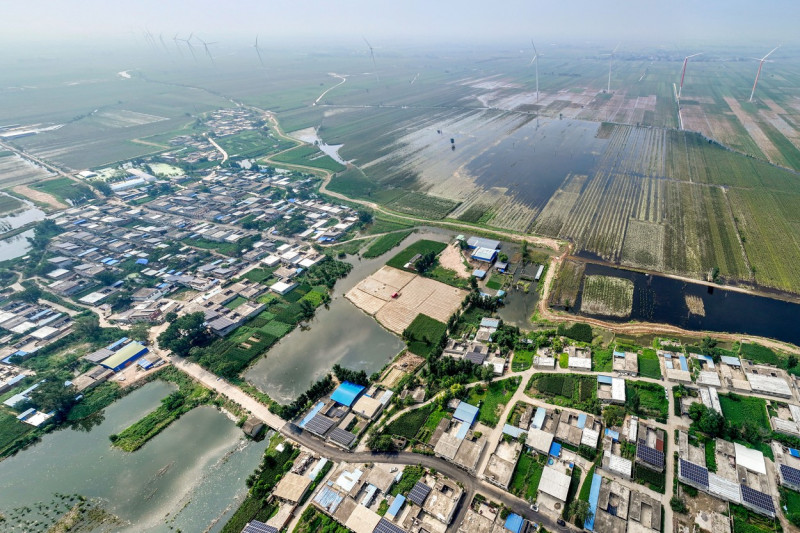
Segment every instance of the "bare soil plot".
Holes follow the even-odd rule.
[[[770,161],[777,164],[786,165],[785,161],[779,150],[774,145],[752,117],[744,111],[738,101],[731,97],[725,97],[724,99],[735,115],[736,117],[759,148]]]
[[[455,271],[458,277],[468,279],[471,273],[464,264],[460,249],[453,244],[449,244],[439,256],[439,264],[443,267]]]
[[[47,193],[33,189],[25,185],[20,185],[13,187],[13,191],[34,201],[49,205],[57,209],[61,209],[70,207],[61,202],[53,196]]]

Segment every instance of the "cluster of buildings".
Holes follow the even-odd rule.
[[[12,358],[25,359],[33,355],[42,348],[62,338],[70,333],[72,329],[72,321],[67,313],[60,311],[45,303],[32,303],[20,300],[8,300],[0,305],[0,355],[0,359],[4,363],[10,363]]]

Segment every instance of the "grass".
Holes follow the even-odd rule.
[[[399,494],[407,494],[422,477],[425,473],[425,469],[421,466],[407,465],[403,470],[401,478],[398,482],[394,484],[390,491],[391,496],[396,496]]]
[[[419,314],[406,329],[403,333],[403,338],[406,340],[409,350],[415,354],[424,357],[429,356],[439,345],[446,333],[447,325],[423,314]]]
[[[425,424],[435,405],[429,404],[425,406],[415,409],[403,414],[389,424],[384,428],[383,433],[409,439],[413,439]]]
[[[537,496],[538,489],[546,459],[543,456],[525,451],[520,455],[509,486],[509,491],[513,494],[532,502]]]
[[[68,412],[67,421],[75,421],[80,420],[97,412],[111,404],[117,399],[121,397],[121,391],[120,387],[117,383],[105,382],[87,391],[83,392],[83,398]]]
[[[716,441],[713,439],[708,439],[705,443],[705,453],[706,465],[707,469],[711,472],[717,472],[717,467],[715,453],[715,447]]]
[[[638,363],[639,373],[642,377],[646,377],[654,379],[660,379],[661,377],[660,363],[656,351],[646,347],[638,357]]]
[[[248,301],[246,297],[238,296],[226,304],[225,305],[226,308],[232,310],[243,304]]]
[[[412,244],[397,254],[391,259],[385,265],[403,270],[405,264],[409,262],[411,258],[418,254],[423,255],[427,253],[432,252],[437,255],[443,251],[448,246],[444,243],[427,240],[421,240]]]
[[[400,213],[413,215],[425,218],[439,220],[444,218],[459,205],[459,203],[445,198],[437,197],[416,191],[412,191],[396,198],[390,202],[386,203],[387,207]]]
[[[535,356],[535,352],[523,350],[515,351],[512,359],[511,368],[512,372],[520,372],[529,369],[532,365],[533,357]]]
[[[599,276],[594,275],[585,277],[582,296],[581,311],[585,313],[624,318],[630,316],[632,310],[634,285],[632,281],[627,279],[608,276]]]
[[[272,275],[276,268],[255,268],[245,273],[242,277],[246,279],[257,283],[261,283],[269,279]]]
[[[66,177],[62,177],[40,182],[29,185],[33,188],[52,195],[60,201],[66,204],[68,199],[77,199],[87,194],[91,200],[92,196],[90,190],[86,185],[80,184]]]
[[[4,214],[12,212],[20,208],[24,205],[21,201],[14,197],[5,195],[0,195],[0,214]]]
[[[329,156],[320,151],[318,148],[312,145],[302,145],[272,157],[272,161],[318,168],[335,172],[339,172],[345,170],[346,166],[342,165]]]
[[[521,377],[512,377],[512,378],[491,382],[487,385],[479,384],[469,389],[469,392],[466,400],[468,404],[476,405],[480,405],[478,420],[482,423],[490,427],[494,428],[498,423],[503,410],[513,396],[519,386]]]
[[[730,504],[730,508],[733,519],[733,529],[738,533],[767,533],[775,531],[783,531],[772,519],[755,514],[744,507],[736,504]]]
[[[610,349],[593,350],[592,357],[592,371],[599,372],[611,372],[613,369],[613,351]]]
[[[636,482],[647,486],[653,490],[662,494],[665,494],[666,478],[666,473],[662,472],[657,472],[641,466],[636,465],[634,469],[634,479]]]
[[[366,229],[364,233],[368,235],[393,232],[400,230],[408,229],[412,227],[412,225],[405,223],[381,218],[376,216],[371,224]]]
[[[305,509],[292,533],[349,533],[352,531],[338,523],[331,517],[314,507],[315,506],[310,506]]]
[[[505,283],[506,278],[504,275],[495,273],[491,276],[490,280],[486,283],[486,287],[493,290],[498,290],[502,289]]]
[[[365,258],[374,258],[382,255],[397,246],[413,232],[413,230],[405,230],[399,232],[391,233],[381,236],[371,244],[369,248],[363,252],[362,256]]]
[[[720,395],[719,399],[723,414],[727,421],[733,424],[741,426],[745,422],[756,425],[760,428],[767,432],[771,432],[771,429],[766,409],[766,403],[764,399],[734,394]]]
[[[0,412],[0,458],[11,455],[23,447],[28,442],[23,438],[33,431],[34,427],[27,424],[16,419],[16,415],[3,408]]]
[[[740,356],[755,363],[762,363],[780,366],[781,364],[781,359],[775,352],[768,348],[757,344],[747,343],[742,343],[740,349]]]
[[[650,417],[662,420],[668,419],[668,402],[664,387],[658,384],[641,381],[629,380],[625,380],[626,394],[626,406],[637,415],[645,417]],[[638,402],[633,401],[638,397]]]
[[[579,374],[561,374],[537,373],[532,376],[526,388],[526,394],[533,397],[546,398],[551,403],[565,407],[570,407],[589,412],[599,414],[599,407],[596,394],[597,386],[596,377]]]

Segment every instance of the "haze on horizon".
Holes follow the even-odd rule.
[[[463,44],[477,46],[489,44],[516,46],[530,40],[558,42],[574,41],[577,46],[589,41],[614,42],[638,41],[657,45],[683,42],[731,44],[768,43],[791,45],[797,42],[796,20],[800,19],[800,3],[792,0],[774,0],[761,7],[743,0],[725,0],[662,2],[627,0],[600,3],[593,0],[572,0],[560,3],[523,0],[502,0],[493,2],[412,0],[379,4],[366,0],[351,0],[339,3],[318,1],[278,2],[242,0],[227,4],[209,0],[186,2],[139,0],[135,2],[109,2],[105,0],[35,0],[31,2],[5,2],[0,23],[0,39],[7,51],[23,46],[48,46],[58,42],[85,45],[113,42],[123,45],[141,41],[144,28],[170,39],[177,33],[186,37],[190,32],[227,45],[249,44],[257,33],[264,47],[281,48],[291,43],[362,44],[362,35],[376,43],[415,46],[439,43]]]

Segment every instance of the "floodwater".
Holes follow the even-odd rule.
[[[497,313],[498,317],[502,319],[504,323],[524,329],[531,329],[530,317],[534,314],[539,297],[536,284],[532,282],[528,294],[521,290],[512,290],[504,297],[503,301],[504,305],[498,309]]]
[[[629,279],[634,282],[633,309],[630,319],[674,325],[689,330],[703,330],[747,334],[767,337],[795,344],[800,344],[800,330],[797,326],[797,321],[800,316],[800,304],[718,288],[656,275],[650,275],[608,266],[588,263],[584,274],[614,276]],[[705,316],[690,314],[685,299],[686,295],[699,297],[704,304]],[[573,311],[580,309],[582,294],[578,295]],[[610,317],[586,314],[614,322]]]
[[[7,216],[0,217],[0,232],[6,232],[36,221],[44,220],[46,215],[43,211],[35,207],[34,204],[26,200],[17,198],[27,206],[27,209]],[[0,261],[10,260],[25,255],[30,248],[28,237],[33,237],[33,230],[29,230],[4,240],[0,240]]]
[[[212,407],[200,407],[186,414],[136,452],[126,453],[111,447],[108,436],[119,432],[158,406],[161,399],[175,389],[174,385],[157,380],[136,390],[105,409],[103,422],[87,432],[74,429],[66,429],[45,435],[41,442],[0,463],[0,513],[7,514],[11,509],[25,505],[32,508],[36,502],[50,502],[54,493],[77,494],[102,501],[107,511],[119,517],[125,524],[113,530],[127,532],[218,531],[246,494],[245,479],[259,464],[267,443],[266,439],[258,443],[244,439],[241,430],[226,416]]]
[[[316,128],[312,127],[290,133],[290,136],[303,142],[314,144],[316,145],[318,149],[342,165],[347,165],[347,162],[339,154],[339,150],[344,146],[343,144],[333,145],[326,144],[318,136]]]
[[[297,328],[282,339],[245,374],[245,378],[275,400],[284,403],[290,402],[328,372],[335,363],[354,370],[364,370],[369,374],[380,371],[405,345],[399,337],[385,329],[373,318],[354,306],[344,295],[348,291],[366,277],[380,269],[388,259],[409,245],[423,239],[447,242],[453,237],[451,233],[431,228],[421,228],[419,232],[411,235],[398,246],[380,257],[366,260],[351,256],[346,260],[355,266],[347,277],[338,281],[332,295],[332,301],[328,309],[319,308],[308,329]]]
[[[600,123],[568,119],[553,119],[537,118],[520,127],[466,165],[469,174],[477,177],[474,183],[485,188],[495,187],[506,188],[516,199],[532,208],[543,208],[569,174],[590,174],[608,144],[608,140],[595,138]]]

